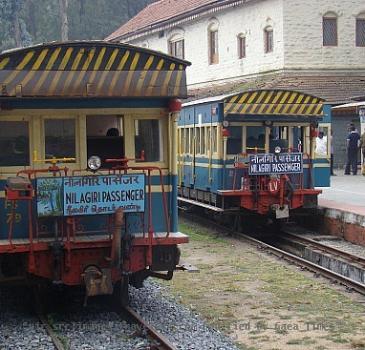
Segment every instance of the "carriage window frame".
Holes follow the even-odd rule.
[[[162,163],[164,164],[166,160],[166,149],[167,145],[165,140],[167,140],[167,124],[162,122],[164,121],[159,117],[155,115],[142,115],[144,114],[139,115],[137,114],[132,116],[131,121],[132,125],[132,138],[133,148],[132,146],[133,157],[136,158],[135,163],[151,164]],[[157,120],[159,129],[159,155],[158,160],[145,160],[143,161],[136,159],[140,157],[140,154],[136,154],[136,145],[135,141],[136,133],[136,122],[139,120]],[[126,145],[129,143],[126,139]]]
[[[267,128],[261,124],[255,123],[251,123],[253,124],[247,124],[243,126],[242,146],[243,151],[246,155],[247,154],[266,153],[268,150],[268,135]],[[254,149],[247,150],[247,141],[248,137],[247,128],[253,128],[251,127],[259,128],[263,128],[264,132],[263,134],[264,136],[264,147],[262,148],[257,152],[256,153]]]
[[[48,115],[41,116],[42,138],[43,143],[41,149],[41,155],[42,159],[46,159],[46,131],[45,124],[46,120],[74,120],[74,136],[75,152],[75,156],[67,156],[67,158],[75,158],[75,161],[66,163],[71,166],[80,163],[80,148],[79,144],[81,141],[80,135],[79,116],[71,115],[59,115],[53,116]]]
[[[201,128],[200,126],[200,138],[201,144],[200,153],[201,151],[200,155],[205,156],[206,154],[207,149],[206,144],[206,126],[202,126]]]
[[[219,130],[218,129],[218,125],[212,125],[211,128],[212,128],[211,133],[211,138],[212,136],[211,143],[212,155],[217,155],[218,153],[218,134]]]
[[[28,135],[29,157],[29,164],[25,165],[27,166],[32,166],[33,164],[33,152],[34,148],[33,137],[33,127],[32,118],[31,118],[27,116],[0,116],[0,121],[7,122],[27,122],[28,124]],[[17,171],[17,169],[24,169],[24,165],[3,165],[5,166],[0,165],[0,169],[5,173]]]
[[[188,154],[192,155],[192,154],[196,153],[195,150],[195,140],[196,136],[194,132],[194,128],[193,127],[189,127],[189,145]]]

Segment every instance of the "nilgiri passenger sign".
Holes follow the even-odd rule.
[[[82,215],[108,214],[113,213],[120,207],[126,212],[143,212],[145,205],[145,174],[129,174],[131,175],[80,176],[72,177],[58,178],[56,182],[52,182],[52,188],[55,195],[51,196],[43,195],[49,191],[49,179],[38,179],[37,182],[37,202],[38,216],[56,216],[63,215],[67,216]],[[62,201],[57,200],[57,207],[53,202],[55,198],[61,197]],[[57,185],[57,189],[53,188]]]
[[[250,155],[249,160],[249,175],[258,175],[281,174],[286,174],[303,173],[303,157],[302,153],[291,153],[273,154],[260,154]]]

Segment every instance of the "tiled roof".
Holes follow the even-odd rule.
[[[124,35],[136,32],[137,30],[148,29],[148,27],[174,18],[184,14],[188,14],[191,12],[196,11],[205,6],[216,3],[218,5],[224,3],[231,2],[226,0],[160,0],[149,5],[140,12],[134,17],[107,37],[105,40],[111,40],[116,39]]]
[[[365,72],[356,74],[335,74],[329,75],[321,74],[315,75],[295,73],[279,73],[263,76],[253,79],[244,79],[230,83],[209,86],[202,88],[190,88],[188,92],[190,100],[223,94],[228,94],[253,89],[278,88],[298,91],[317,96],[325,99],[327,103],[336,105],[351,102],[354,96],[358,96],[365,93]]]

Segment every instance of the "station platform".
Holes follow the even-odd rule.
[[[321,188],[323,192],[319,197],[318,201],[323,213],[323,229],[324,233],[330,234],[342,237],[347,240],[354,243],[360,244],[365,246],[365,177],[359,172],[357,176],[351,175],[344,175],[343,171],[335,171],[336,176],[331,176],[331,187],[327,188]]]

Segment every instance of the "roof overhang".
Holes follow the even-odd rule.
[[[211,15],[217,12],[219,12],[228,8],[238,6],[253,0],[218,0],[212,3],[202,6],[183,13],[168,19],[159,21],[126,33],[121,35],[117,35],[113,36],[113,33],[104,39],[110,41],[130,41],[146,36],[157,33],[162,30],[167,30],[185,23],[202,17],[207,15]]]
[[[224,101],[224,114],[226,117],[233,116],[261,116],[270,117],[279,116],[287,118],[291,117],[296,118],[300,117],[307,118],[319,118],[323,117],[323,106],[324,100],[320,98],[300,92],[288,90],[254,90],[233,95],[225,98]]]
[[[158,52],[126,44],[121,44],[98,41],[80,41],[75,42],[49,43],[10,51],[0,54],[0,98],[32,98],[36,97],[59,98],[82,98],[86,97],[101,98],[131,98],[138,97],[187,98],[186,75],[186,67],[191,63]]]

